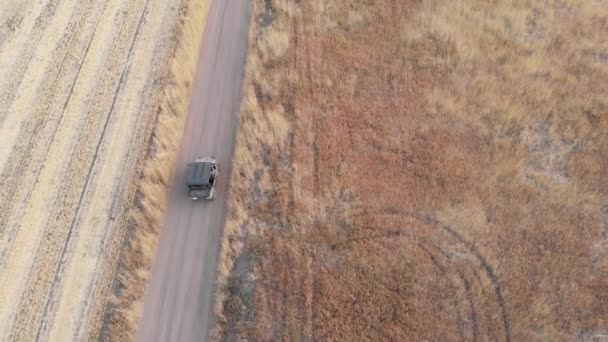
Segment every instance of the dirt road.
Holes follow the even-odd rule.
[[[247,46],[250,9],[250,0],[232,0],[228,1],[214,1],[210,10],[200,56],[199,65],[193,86],[193,94],[182,142],[177,160],[177,168],[164,223],[158,252],[152,271],[151,281],[145,293],[144,311],[138,334],[138,341],[183,341],[204,340],[211,325],[214,284],[222,228],[226,212],[226,199],[237,123],[243,73]],[[215,202],[191,202],[183,182],[186,164],[198,156],[216,156],[220,172]]]

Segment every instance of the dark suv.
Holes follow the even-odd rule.
[[[188,168],[186,181],[189,191],[189,195],[192,200],[197,200],[202,198],[207,200],[211,200],[214,198],[215,188],[215,182],[218,174],[217,161],[212,157],[202,157],[204,158],[199,158],[188,164]]]

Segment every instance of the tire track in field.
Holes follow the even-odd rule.
[[[450,272],[455,273],[460,282],[460,286],[466,294],[466,303],[468,303],[469,319],[473,323],[466,327],[469,331],[469,339],[477,340],[478,330],[477,314],[472,299],[472,295],[469,281],[461,270],[456,269]],[[313,132],[314,138],[310,148],[312,150],[313,168],[314,179],[313,180],[314,197],[317,198],[321,189],[319,178],[315,175],[318,175],[319,161],[319,150],[316,141],[320,133],[321,122],[315,112],[310,114],[317,119],[313,119]],[[300,74],[302,81],[308,82],[308,87],[310,91],[309,97],[314,99],[314,83],[312,79],[310,51],[306,50],[309,54],[304,53],[305,60],[304,75]],[[444,254],[439,253],[438,255],[433,254],[428,247],[426,249],[422,243],[416,243],[417,248],[424,250],[430,257],[433,263],[446,277],[451,278],[447,274],[446,268],[442,266],[439,260]],[[458,328],[464,341],[465,328],[462,323],[460,312],[457,313]],[[450,280],[454,287],[457,282],[450,278]],[[298,33],[297,25],[295,25],[294,31]],[[452,262],[448,259],[447,263],[448,265]],[[297,50],[297,36],[296,39],[296,48]]]
[[[15,0],[4,0],[4,3],[0,3],[0,51],[2,51],[4,46],[6,46],[11,37],[20,30],[24,17],[24,13],[27,8],[31,8],[32,0],[25,1]]]
[[[0,108],[0,136],[6,136],[6,128],[11,129],[19,120],[23,120],[22,113],[17,113],[21,115],[17,119],[6,112],[10,107],[25,76],[26,70],[37,63],[32,63],[33,57],[40,48],[40,43],[43,36],[47,31],[49,24],[55,16],[59,5],[65,3],[64,0],[50,0],[44,6],[36,18],[32,23],[31,31],[22,30],[15,41],[28,43],[19,46],[17,55],[12,54],[13,50],[6,48],[0,49],[0,66],[4,69],[0,79],[0,104],[3,104]],[[50,54],[45,58],[49,62],[53,60],[53,56]],[[3,159],[0,154],[0,170],[3,166]],[[43,0],[39,0],[39,4],[43,4]],[[8,39],[4,42],[11,43]],[[10,149],[10,145],[5,148]],[[52,52],[48,50],[44,52]],[[7,66],[5,70],[3,66]]]
[[[30,213],[16,212],[14,206],[10,206],[12,212],[1,211],[3,225],[0,237],[0,246],[2,253],[2,263],[0,263],[0,321],[0,331],[9,332],[8,324],[12,321],[14,314],[11,310],[16,310],[15,306],[11,304],[19,300],[18,293],[23,287],[20,282],[28,275],[23,271],[28,269],[34,254],[30,251],[34,250],[40,236],[36,236],[36,231],[32,225],[24,225],[26,219],[33,219],[43,220],[47,217],[50,200],[42,200],[41,209]],[[59,52],[63,50],[63,56],[58,56],[59,62],[47,79],[42,80],[47,90],[39,96],[40,100],[34,111],[41,121],[45,119],[45,114],[51,114],[55,115],[60,111],[58,107],[63,97],[59,92],[59,86],[64,84],[65,88],[69,88],[69,83],[59,76],[64,70],[73,71],[70,67],[65,65],[66,61],[71,61],[76,58],[71,50],[68,38],[61,39],[63,45],[58,45]],[[37,165],[29,164],[33,168],[40,168],[46,157],[44,152],[46,148],[45,139],[50,137],[38,136],[34,145],[34,150],[25,150],[21,152],[27,154],[23,158],[29,159],[42,158]],[[30,208],[35,203],[23,203],[25,197],[31,189],[19,189],[16,198],[12,198],[12,202],[22,206]],[[27,169],[14,169],[14,173],[7,175],[5,170],[4,176],[13,177],[20,182],[28,176]],[[36,194],[45,197],[47,192],[52,192],[52,187],[44,189],[42,194]],[[46,179],[45,182],[54,182],[54,179]],[[27,186],[33,186],[29,178]],[[45,129],[51,129],[51,125],[47,125]],[[4,190],[2,196],[7,196]],[[6,219],[7,215],[9,217],[8,224]],[[61,28],[54,28],[57,32]],[[70,55],[68,59],[63,57]],[[71,14],[66,14],[69,18]]]
[[[309,154],[306,159],[313,160],[311,165],[299,171],[305,175],[299,174],[292,167],[290,181],[290,215],[295,217],[296,203],[302,203],[301,198],[295,194],[306,192],[309,197],[317,200],[324,195],[319,176],[320,161],[317,143],[319,134],[320,120],[320,114],[309,104],[315,102],[316,95],[312,75],[311,58],[309,37],[304,33],[310,23],[309,17],[306,12],[307,7],[305,3],[297,10],[293,20],[289,44],[293,44],[291,62],[293,69],[298,71],[298,76],[301,86],[295,88],[286,99],[285,109],[287,118],[290,122],[294,122],[294,128],[289,131],[289,155],[292,160],[291,165],[298,160],[298,146],[296,146],[296,137],[301,134],[306,144],[305,153]],[[304,313],[306,319],[302,327],[304,335],[314,336],[315,302],[314,277],[312,267],[308,267],[308,271],[305,277],[304,286],[305,294],[309,297],[305,300]],[[297,99],[307,97],[298,93],[308,90],[308,98],[300,110],[304,111],[309,115],[297,115],[296,110],[299,106]],[[265,8],[260,11],[275,20],[276,9],[271,7],[273,3],[264,1]],[[302,190],[302,176],[307,178],[312,185],[312,189]],[[306,64],[303,68],[300,63]],[[314,210],[312,207],[307,210]]]
[[[15,146],[10,156],[8,166],[0,175],[0,180],[3,190],[0,196],[0,222],[7,223],[0,231],[0,272],[6,260],[6,254],[13,240],[23,206],[28,203],[29,196],[38,180],[38,176],[52,142],[62,120],[67,104],[70,100],[85,57],[89,49],[91,38],[87,44],[82,58],[72,52],[79,47],[81,35],[79,31],[83,26],[88,16],[83,14],[88,12],[91,8],[84,8],[81,14],[79,8],[70,18],[79,20],[72,31],[61,40],[67,43],[58,46],[66,46],[58,59],[62,61],[44,81],[42,86],[44,90],[32,112],[35,119],[35,124],[19,134],[24,139]],[[72,79],[69,72],[75,65],[77,68]],[[68,93],[63,101],[61,89],[67,89]]]
[[[463,285],[468,283],[468,287],[474,287],[478,289],[483,293],[486,286],[480,276],[484,276],[486,280],[489,280],[494,291],[495,302],[501,317],[497,320],[491,313],[494,311],[484,303],[484,310],[487,316],[487,325],[484,330],[485,336],[481,335],[483,340],[489,336],[496,338],[495,333],[502,330],[506,341],[511,341],[511,329],[507,306],[504,297],[502,288],[498,276],[493,268],[474,246],[451,228],[450,227],[441,225],[437,222],[427,217],[422,220],[441,231],[441,238],[433,243],[439,250],[445,259],[452,265],[452,269],[457,272],[461,272],[464,279],[469,279]],[[475,263],[468,260],[455,259],[448,251],[454,249],[463,249],[473,256]],[[479,298],[476,300],[472,300],[472,307],[485,302]],[[477,315],[474,322],[476,326],[483,326]],[[471,275],[467,276],[465,272],[465,268],[470,269]],[[461,263],[465,264],[466,268],[459,267]]]
[[[48,327],[46,319],[47,318],[47,314],[44,314],[43,316],[43,320],[41,324],[39,329],[43,330],[44,331]],[[51,294],[47,303],[47,307],[52,300],[53,302],[55,299],[51,291]],[[108,7],[108,3],[106,3],[104,10]],[[74,284],[76,284],[76,282],[71,283]],[[66,110],[64,106],[64,111]],[[65,322],[70,322],[66,320]],[[83,57],[83,61],[84,63],[84,59]],[[66,102],[66,106],[67,108],[67,104]],[[114,16],[109,16],[112,17]]]
[[[447,247],[434,244],[428,241],[415,243],[415,247],[424,251],[431,261],[452,284],[460,289],[465,294],[462,300],[466,304],[467,320],[462,319],[460,311],[455,313],[458,328],[463,340],[468,339],[478,340],[480,336],[480,328],[479,315],[475,307],[476,303],[482,302],[482,298],[474,298],[473,288],[484,288],[479,272],[490,282],[495,290],[496,303],[501,314],[502,323],[489,316],[487,330],[483,336],[492,336],[496,327],[504,332],[505,340],[510,341],[511,335],[507,309],[498,277],[492,267],[482,255],[469,243],[460,236],[456,237],[444,227],[437,227],[437,231],[447,243]],[[450,255],[443,250],[449,248],[454,245],[467,249],[479,263],[478,267],[474,262],[466,262],[466,266],[457,265]],[[304,71],[299,75],[302,82],[308,82],[309,97],[314,99],[314,83],[311,78],[311,58],[308,49],[303,54]],[[311,151],[313,163],[313,175],[318,175],[318,148],[314,143],[319,135],[321,125],[318,119],[313,119],[312,128],[314,137],[313,142],[309,147]],[[321,190],[319,179],[314,176],[312,198],[318,198]],[[425,233],[421,232],[420,236],[414,236],[414,241],[419,240]],[[297,15],[296,22],[292,31],[298,32]],[[291,192],[289,197],[293,199],[293,182],[290,186]],[[298,50],[298,40],[296,36],[294,50]],[[402,213],[398,215],[415,216],[410,213]],[[293,146],[290,150],[291,156],[295,155]],[[294,57],[296,66],[298,61],[296,52]],[[492,308],[488,308],[484,313],[491,312]],[[384,234],[376,238],[385,239]],[[417,218],[418,221],[424,222],[423,218]],[[293,212],[290,205],[290,215]],[[260,103],[265,102],[259,98]],[[314,118],[316,113],[311,113]]]
[[[63,104],[61,120],[57,129],[54,133],[50,146],[43,146],[46,150],[33,155],[35,160],[37,154],[40,159],[37,179],[33,188],[24,190],[27,194],[27,207],[24,213],[13,208],[8,225],[14,230],[21,226],[26,228],[19,230],[16,236],[9,235],[11,239],[21,240],[21,244],[26,243],[32,247],[39,241],[45,221],[55,207],[51,205],[49,210],[49,203],[53,203],[59,186],[55,179],[64,179],[64,170],[67,166],[61,162],[65,155],[69,155],[84,120],[82,113],[86,112],[92,101],[91,94],[97,94],[104,85],[100,83],[97,75],[104,65],[107,56],[113,48],[108,43],[116,36],[118,28],[114,25],[104,25],[97,33],[91,50],[96,52],[91,57],[84,60],[84,64],[80,65],[82,71],[70,93],[70,99]],[[106,5],[103,9],[103,17],[114,19],[122,8],[115,6],[108,10],[107,3],[98,2],[99,5]],[[41,197],[39,189],[43,189],[42,193],[47,195],[46,198]],[[18,257],[24,258],[23,256],[16,253]],[[8,247],[5,245],[0,245],[0,247]]]
[[[121,188],[118,192],[122,197],[115,197],[110,206],[108,229],[102,240],[106,244],[102,248],[107,251],[103,261],[99,260],[96,270],[99,275],[97,284],[89,290],[86,309],[83,314],[86,318],[86,323],[76,325],[81,327],[76,338],[92,337],[99,336],[103,318],[110,301],[110,292],[116,277],[116,273],[123,242],[128,231],[129,209],[134,202],[137,189],[137,182],[143,169],[143,161],[149,157],[150,147],[146,148],[133,148],[138,153],[128,153],[125,169],[131,171],[122,173],[118,183]],[[166,29],[162,33],[163,38],[159,39],[155,47],[153,56],[160,56],[157,62],[153,60],[152,64],[157,70],[149,75],[144,93],[140,95],[142,99],[153,99],[153,101],[143,101],[138,111],[139,116],[144,118],[138,119],[133,140],[132,146],[136,147],[145,146],[150,146],[153,136],[153,129],[157,126],[160,112],[160,97],[156,96],[157,92],[157,85],[162,86],[166,79],[168,71],[161,66],[170,63],[177,44],[175,33],[178,22],[175,18],[183,11],[188,0],[182,0],[179,5],[171,8],[165,15],[162,21]],[[69,290],[64,288],[63,293],[69,293]]]
[[[456,269],[456,273],[460,282],[462,285],[457,284],[454,280],[450,278],[448,279],[453,289],[456,290],[460,288],[465,290],[465,299],[469,307],[469,320],[473,323],[470,329],[471,333],[467,336],[465,336],[465,331],[466,327],[463,327],[463,319],[459,310],[457,313],[457,318],[460,337],[463,341],[469,340],[476,341],[478,340],[478,320],[470,284],[462,271]],[[432,247],[436,248],[441,252],[443,252],[436,246],[425,240],[422,242],[417,243],[417,247],[427,254],[432,263],[444,278],[448,278],[449,268],[451,267],[445,266],[445,262],[440,262],[435,253],[431,252]],[[447,262],[449,265],[450,261],[448,257]],[[445,256],[444,253],[439,254]]]
[[[29,96],[30,103],[22,104],[11,110],[12,115],[20,116],[25,120],[25,124],[12,133],[18,135],[20,139],[10,152],[6,165],[0,168],[0,185],[3,190],[0,194],[0,220],[3,224],[0,228],[0,271],[5,258],[7,236],[10,237],[16,228],[13,224],[8,224],[10,213],[15,211],[14,205],[24,205],[26,198],[18,196],[16,192],[21,192],[21,196],[27,194],[33,185],[30,167],[38,169],[41,165],[33,165],[37,161],[32,159],[30,151],[35,148],[44,148],[47,143],[48,133],[41,133],[45,130],[53,130],[53,125],[57,124],[61,118],[53,106],[60,102],[58,98],[61,90],[71,81],[63,79],[66,70],[70,70],[72,64],[77,63],[74,58],[72,50],[77,42],[77,33],[75,29],[62,36],[49,54],[53,54],[56,60],[62,61],[48,72],[50,73],[40,84],[39,88],[41,91],[34,96]],[[68,26],[77,17],[72,12]],[[85,18],[80,18],[77,27],[83,24]],[[42,74],[31,81],[36,83],[36,79],[42,79]],[[24,112],[29,113],[30,118],[26,118]],[[80,8],[74,8],[77,15]],[[66,31],[64,27],[56,31]],[[5,128],[0,123],[0,131]],[[2,143],[9,144],[9,140]]]
[[[421,223],[421,225],[408,225],[408,229],[398,229],[392,234],[409,236],[415,241],[423,241],[414,243],[414,247],[419,248],[424,244],[428,253],[431,247],[436,249],[438,253],[431,252],[436,260],[445,259],[445,263],[452,267],[446,267],[446,271],[456,274],[462,281],[463,290],[472,295],[476,293],[484,294],[488,282],[493,291],[489,298],[494,297],[495,308],[500,313],[499,317],[494,317],[492,308],[483,300],[486,295],[478,298],[474,296],[467,300],[470,304],[470,311],[469,318],[473,323],[471,334],[476,338],[484,339],[490,337],[497,339],[496,332],[501,330],[506,341],[511,341],[512,337],[511,326],[508,309],[499,277],[492,266],[476,248],[453,229],[440,223],[428,215],[423,217],[413,212],[397,209],[382,209],[370,207],[358,207],[358,211],[367,215],[378,215],[386,217],[394,216],[397,223],[409,220]],[[471,256],[473,261],[457,256],[453,256],[451,250],[464,250]],[[483,308],[486,315],[487,324],[482,323],[480,313],[473,309],[480,304]],[[385,239],[388,235],[384,232],[374,238],[378,239]],[[438,234],[434,238],[432,234]]]
[[[48,7],[50,0],[27,0],[27,2],[16,0],[8,0],[13,2],[13,8],[6,4],[0,4],[0,18],[5,15],[4,19],[0,19],[0,22],[5,24],[9,31],[4,36],[0,36],[0,99],[7,93],[4,89],[8,84],[8,75],[12,70],[14,63],[18,62],[17,57],[24,52],[24,48],[30,48],[35,45],[22,44],[31,36],[36,40],[36,35],[34,30],[36,25],[41,23],[44,18],[45,10],[49,11]],[[17,42],[21,42],[19,46],[15,48],[11,45]],[[0,115],[4,115],[3,112],[6,108],[0,108]],[[21,4],[21,8],[15,6]],[[23,13],[27,7],[27,13]],[[10,30],[11,26],[15,30]]]
[[[474,298],[469,276],[457,266],[452,258],[430,238],[423,233],[408,225],[408,229],[400,229],[405,224],[397,219],[395,223],[391,223],[390,228],[384,227],[385,231],[370,235],[366,235],[356,238],[350,238],[346,241],[341,242],[332,246],[334,248],[340,248],[347,245],[371,240],[378,242],[384,246],[391,246],[395,248],[401,248],[405,246],[418,265],[424,264],[424,258],[416,257],[417,254],[425,255],[433,268],[437,269],[440,278],[446,279],[449,286],[454,292],[461,292],[465,294],[463,298],[453,297],[451,304],[455,304],[457,309],[448,313],[454,317],[455,325],[461,340],[478,340],[479,324],[478,315],[475,309],[476,302]],[[398,239],[406,239],[405,242],[396,242]],[[470,268],[473,273],[479,269]],[[418,250],[422,253],[411,252]],[[374,215],[387,215],[378,213]],[[465,319],[461,313],[465,313]],[[433,279],[438,278],[435,274]]]
[[[94,334],[101,341],[108,337],[98,329],[102,329],[102,325],[107,326],[110,322],[101,322],[101,315],[110,316],[114,308],[115,303],[110,303],[110,296],[100,295],[98,297],[106,299],[98,305],[100,310],[94,314],[97,316],[94,320],[97,324]],[[133,219],[130,215],[130,213],[125,211],[117,223],[120,231],[120,234],[114,238],[116,250],[115,252],[118,257],[121,253],[121,249],[126,242],[124,238],[129,234],[129,227],[132,223]],[[112,266],[106,269],[106,277],[109,281],[100,288],[95,288],[96,291],[108,294],[112,291],[116,291],[116,287],[120,280],[112,276],[118,271],[118,266],[121,261],[117,259],[112,262]],[[143,146],[148,146],[154,138],[153,134],[158,121],[158,115],[160,114],[161,108],[156,105],[150,106],[155,113],[153,120],[146,125]],[[130,176],[141,180],[143,169],[146,166],[142,162],[149,158],[153,151],[149,149],[142,150],[133,163],[137,164],[134,168],[134,174]],[[139,188],[134,180],[128,183],[132,186],[128,192],[126,203],[132,206],[137,207],[141,205],[137,200]],[[175,10],[179,13],[186,11],[188,0],[182,0]]]
[[[322,130],[321,120],[322,118],[318,110],[314,110],[314,106],[308,106],[312,116],[312,145],[311,147],[313,155],[313,169],[312,173],[313,181],[313,188],[314,196],[318,196],[321,188],[320,171],[320,155],[318,143],[319,132]],[[310,43],[305,42],[304,46],[305,62],[304,60],[306,72],[305,77],[308,86],[311,103],[315,103],[315,90],[311,54]],[[314,27],[311,20],[307,20],[308,18],[312,18],[312,16],[308,16],[304,12],[301,17],[305,20],[304,25],[297,25],[297,17],[294,21],[295,31],[296,33],[294,38],[297,46],[298,38],[298,26],[302,26],[302,30],[304,30],[308,27]],[[304,39],[311,36],[307,34],[303,34]],[[317,70],[323,70],[321,68]]]
[[[26,68],[20,85],[15,85],[16,94],[11,94],[13,110],[6,112],[17,131],[13,133],[23,155],[22,164],[10,163],[12,173],[0,167],[0,184],[4,185],[4,179],[13,181],[11,193],[0,193],[0,206],[8,206],[0,214],[9,220],[0,220],[0,244],[5,237],[8,244],[0,245],[9,257],[0,259],[0,339],[28,340],[39,339],[63,340],[95,338],[95,328],[89,322],[102,319],[99,308],[104,308],[116,265],[126,228],[124,224],[136,189],[130,181],[139,177],[137,161],[146,156],[145,142],[150,140],[157,114],[158,93],[154,88],[159,72],[169,72],[165,62],[169,52],[168,45],[177,45],[174,33],[165,33],[166,41],[155,32],[181,26],[185,15],[172,6],[169,13],[170,0],[127,2],[120,0],[95,0],[84,2],[65,0],[29,0],[41,10],[51,2],[58,4],[54,10],[54,16],[41,18],[51,24],[40,28],[43,47],[25,46],[33,51],[31,63]],[[35,11],[28,11],[21,21],[22,28],[13,35],[27,37],[28,22],[34,28]],[[128,9],[115,16],[108,16],[107,6],[112,1]],[[11,157],[14,152],[9,144],[1,147],[0,156]],[[112,47],[112,39],[98,39],[105,32],[120,36]],[[17,109],[26,108],[30,117],[18,115]],[[0,74],[14,72],[0,63]],[[100,33],[94,27],[94,18],[101,19]],[[147,18],[150,11],[156,14],[153,24]],[[87,14],[85,8],[104,8]],[[28,84],[36,89],[27,93],[24,89]],[[25,129],[30,136],[16,136]],[[138,36],[141,27],[146,27],[145,34]],[[133,39],[130,48],[123,39]],[[14,49],[11,54],[17,55],[25,52]],[[2,317],[9,317],[8,324],[3,324]],[[0,39],[0,45],[13,43]],[[0,92],[8,89],[0,84]],[[52,62],[44,59],[51,54]],[[0,131],[9,129],[1,124]],[[12,196],[19,197],[8,203]]]
[[[127,58],[133,51],[126,48],[131,45],[141,22],[132,18],[141,16],[143,4],[131,4],[122,14],[120,27],[113,46],[113,50],[107,62],[108,67],[101,82],[101,91],[96,94],[98,101],[93,101],[94,105],[86,116],[86,121],[80,133],[79,142],[74,149],[67,169],[65,178],[71,180],[61,184],[55,213],[60,214],[46,226],[47,238],[42,241],[38,248],[37,255],[30,272],[27,289],[22,299],[22,308],[21,315],[16,320],[19,326],[39,321],[48,296],[49,290],[55,275],[65,244],[73,230],[70,224],[82,203],[81,196],[93,166],[93,162],[100,147],[99,143],[107,127],[110,118],[109,114],[114,107],[117,96],[117,91],[124,83],[124,73],[128,65]],[[39,332],[35,323],[31,329],[24,329],[32,334]],[[114,74],[113,70],[119,71],[122,66],[122,75]],[[32,314],[39,318],[31,319]]]
[[[491,281],[495,291],[501,310],[500,309],[502,322],[504,326],[505,336],[507,341],[511,341],[511,323],[509,317],[508,310],[499,278],[495,270],[473,245],[462,237],[459,233],[454,230],[449,226],[440,224],[432,219],[430,221],[437,224],[442,229],[447,232],[470,251],[480,263],[483,270],[487,276]]]
[[[78,327],[86,326],[88,305],[77,305],[81,303],[95,303],[91,299],[91,294],[94,290],[93,285],[97,275],[103,274],[103,269],[116,255],[110,254],[114,246],[108,245],[102,252],[87,257],[87,251],[95,244],[110,243],[116,227],[109,218],[120,195],[126,191],[120,191],[123,184],[119,179],[129,177],[121,169],[131,170],[134,166],[128,165],[135,149],[125,149],[124,146],[142,146],[134,144],[143,136],[129,133],[138,129],[133,129],[154,119],[147,107],[152,94],[146,94],[154,91],[154,87],[149,86],[158,75],[158,67],[152,66],[152,59],[148,56],[160,56],[164,54],[153,54],[157,49],[155,45],[145,43],[149,38],[164,36],[160,30],[172,26],[163,24],[163,14],[168,4],[167,0],[149,0],[145,5],[130,51],[129,61],[124,70],[125,79],[131,75],[147,75],[146,82],[130,83],[120,82],[124,87],[117,91],[115,105],[109,112],[110,120],[105,133],[100,141],[92,169],[88,176],[86,186],[81,195],[81,203],[78,207],[79,211],[72,222],[73,232],[80,227],[89,227],[83,234],[70,234],[63,251],[61,261],[53,283],[50,298],[59,300],[55,310],[47,305],[45,316],[52,316],[55,322],[71,322],[67,324],[51,324],[50,340],[78,339]],[[83,276],[86,281],[79,287],[73,282],[65,281],[79,276]],[[114,164],[127,165],[132,167],[108,167]],[[115,113],[127,113],[135,115],[115,115]],[[116,189],[110,194],[106,189]],[[158,44],[170,43],[159,40]],[[114,161],[108,163],[108,157]],[[135,97],[139,101],[132,101]]]

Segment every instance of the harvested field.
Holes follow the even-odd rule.
[[[239,132],[232,175],[232,200],[222,250],[215,339],[268,341],[281,340],[515,340],[519,341],[600,340],[608,338],[608,57],[608,4],[604,1],[416,1],[314,0],[310,1],[256,0]]]
[[[62,341],[108,339],[125,341],[131,337],[141,311],[140,302],[155,246],[166,190],[183,125],[193,70],[209,1],[183,0],[179,1],[159,0],[132,1],[10,0],[0,2],[0,339],[21,341],[42,340]]]

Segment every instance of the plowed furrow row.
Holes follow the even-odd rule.
[[[131,75],[149,75],[146,81],[127,84],[123,82],[118,92],[114,106],[110,111],[110,119],[96,155],[95,163],[82,194],[78,212],[72,223],[72,232],[87,227],[81,234],[69,234],[54,280],[49,298],[57,300],[56,306],[48,305],[45,311],[46,318],[58,322],[70,322],[66,324],[53,324],[50,332],[50,340],[79,339],[78,335],[84,337],[88,323],[88,314],[89,302],[92,306],[98,301],[91,297],[92,289],[109,280],[98,278],[103,274],[103,270],[117,255],[110,253],[118,247],[111,245],[112,235],[116,233],[114,221],[110,219],[113,214],[118,215],[120,209],[125,209],[120,199],[126,191],[123,187],[122,178],[128,176],[124,171],[134,168],[128,161],[138,145],[133,141],[140,141],[141,134],[133,134],[138,132],[138,126],[147,122],[152,118],[152,112],[147,103],[154,88],[150,86],[158,75],[149,56],[154,55],[155,45],[146,43],[150,38],[162,36],[160,29],[167,30],[162,24],[163,13],[167,4],[167,0],[148,0],[138,28],[131,46],[129,61],[123,73],[125,79]],[[83,277],[83,282],[79,284],[69,281],[79,276]],[[118,113],[132,113],[129,115],[115,115]],[[95,249],[100,253],[88,253]],[[143,21],[151,25],[142,26]]]
[[[26,203],[26,198],[36,180],[36,175],[45,156],[48,145],[54,134],[63,113],[61,108],[67,101],[71,92],[71,88],[78,74],[79,65],[82,61],[82,56],[78,53],[83,51],[91,36],[81,35],[80,31],[87,19],[86,13],[89,8],[73,7],[74,12],[69,16],[65,16],[71,21],[62,21],[64,31],[52,50],[57,63],[44,74],[44,70],[39,69],[40,73],[28,80],[28,84],[17,90],[22,93],[27,93],[29,82],[39,82],[38,93],[30,93],[28,97],[20,97],[10,110],[11,116],[18,117],[25,120],[23,124],[14,127],[10,134],[2,135],[2,142],[0,149],[6,148],[7,158],[3,168],[0,160],[0,185],[3,190],[0,194],[0,220],[3,224],[0,228],[0,242],[5,242],[15,229],[15,225],[7,216],[12,212],[19,212],[21,208],[12,208]],[[9,247],[4,243],[0,243],[0,260],[6,260],[3,249]],[[18,140],[9,151],[10,136],[20,136]],[[8,128],[0,125],[0,131],[4,128]]]
[[[74,231],[71,223],[76,215],[96,154],[99,149],[99,143],[107,127],[110,113],[114,104],[117,91],[124,81],[123,73],[125,69],[129,54],[129,47],[132,43],[138,27],[138,20],[134,20],[133,16],[138,18],[142,15],[143,3],[139,4],[128,4],[119,17],[121,23],[110,54],[106,64],[106,71],[103,75],[97,92],[84,122],[72,151],[71,158],[65,173],[66,182],[61,183],[54,213],[54,219],[49,221],[44,229],[47,233],[46,238],[42,240],[38,246],[35,261],[32,265],[29,279],[25,290],[22,296],[21,309],[15,320],[16,329],[29,335],[36,334],[55,274],[68,237],[72,233],[79,234],[79,231]],[[23,305],[26,300],[30,305]]]
[[[33,7],[32,0],[27,1],[23,0],[4,0],[0,5],[0,50],[8,44],[8,43],[15,34],[21,31],[21,26],[24,20],[25,13],[27,9],[31,9]]]
[[[66,20],[73,11],[70,7],[75,7],[75,4],[60,0],[53,0],[45,1],[39,0],[25,24],[25,28],[19,31],[19,35],[14,38],[14,47],[0,49],[0,105],[0,136],[7,137],[8,129],[20,124],[25,118],[23,116],[24,112],[15,113],[10,111],[10,106],[21,94],[17,91],[23,84],[28,90],[25,95],[30,95],[37,90],[32,88],[37,86],[40,82],[32,82],[31,74],[42,75],[43,71],[56,60],[52,47],[65,28]],[[2,168],[4,161],[0,153],[0,170]],[[6,146],[6,150],[10,150],[10,146]],[[6,43],[12,42],[7,38]]]
[[[46,153],[61,115],[64,104],[69,95],[70,87],[78,73],[78,64],[83,57],[78,53],[84,51],[90,35],[77,35],[78,29],[65,32],[53,50],[56,54],[57,65],[49,71],[46,78],[35,79],[41,82],[41,92],[31,97],[39,100],[30,108],[36,121],[25,130],[20,131],[21,137],[18,147],[12,151],[10,166],[3,171],[0,182],[3,190],[0,196],[0,221],[2,225],[0,232],[0,301],[0,327],[5,327],[13,316],[12,313],[13,307],[6,304],[17,300],[16,292],[22,289],[20,282],[27,273],[23,271],[31,257],[37,239],[32,239],[36,232],[28,223],[32,221],[45,221],[50,201],[48,196],[52,191],[52,186],[37,194],[46,200],[38,211],[30,211],[35,204],[25,200],[31,193],[35,193],[33,187],[37,183],[36,176],[47,157]],[[77,22],[72,24],[72,28],[82,26],[86,21],[87,7],[75,7],[71,9],[82,16],[72,17],[73,13],[62,13],[68,18],[74,18]],[[62,20],[64,31],[69,23]],[[33,216],[27,217],[28,209]],[[55,179],[45,180],[55,183]],[[61,28],[52,28],[57,31]]]
[[[164,8],[162,17],[157,9],[154,12],[147,21],[156,23],[160,20],[157,27],[162,28],[154,34],[160,38],[153,51],[142,51],[134,59],[140,61],[135,63],[136,67],[148,68],[150,73],[145,83],[146,87],[141,90],[141,98],[149,100],[142,101],[138,110],[139,114],[133,136],[131,153],[127,155],[124,169],[129,172],[122,172],[118,181],[120,185],[119,194],[111,203],[108,215],[107,229],[101,239],[102,249],[107,252],[98,259],[95,269],[97,276],[96,283],[90,287],[86,295],[86,307],[81,308],[80,321],[87,324],[75,324],[80,327],[76,337],[98,336],[104,312],[109,299],[111,287],[114,282],[117,265],[124,239],[128,226],[128,209],[133,202],[137,189],[136,185],[144,161],[148,154],[148,148],[134,148],[140,146],[150,146],[153,130],[156,125],[160,109],[159,105],[160,98],[153,95],[157,92],[156,86],[165,81],[167,70],[163,66],[169,63],[176,44],[174,37],[179,11],[189,0],[182,0],[179,6],[169,8],[167,1],[149,6],[150,9]],[[80,271],[78,265],[73,263],[66,279]],[[73,292],[69,286],[62,289],[62,298],[68,298],[67,294]],[[72,260],[79,260],[80,251],[76,251]],[[148,58],[151,52],[157,58],[153,59]],[[56,321],[64,321],[61,317],[57,316]],[[145,64],[146,60],[150,61],[151,65]],[[60,308],[57,313],[65,312]],[[149,37],[150,31],[144,36]],[[98,190],[102,186],[97,184]]]
[[[178,37],[186,25],[189,11],[197,6],[193,0],[145,0],[135,1],[113,0],[7,0],[0,2],[0,341],[64,341],[96,339],[107,313],[107,305],[115,280],[119,256],[123,255],[130,222],[137,215],[132,208],[145,162],[154,152],[148,148],[158,124],[158,116],[166,108],[174,74],[174,55],[183,44]]]

